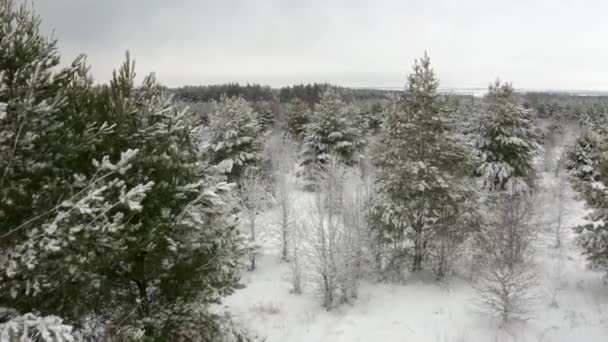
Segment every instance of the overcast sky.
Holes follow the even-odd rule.
[[[35,9],[42,17],[45,30],[54,32],[65,60],[86,52],[96,81],[106,81],[129,49],[135,58],[139,76],[154,71],[161,82],[169,86],[231,82],[255,82],[274,86],[313,81],[321,81],[350,86],[402,86],[413,61],[427,50],[444,87],[483,87],[497,77],[512,81],[517,88],[608,90],[608,0],[380,0],[370,1],[348,0],[195,0],[170,1],[150,0],[34,0]]]

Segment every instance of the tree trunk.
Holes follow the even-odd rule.
[[[250,271],[254,271],[256,267],[256,260],[255,245],[256,241],[255,228],[255,213],[251,214],[250,212],[250,239],[252,248],[250,256]]]
[[[137,256],[135,265],[137,277],[134,280],[138,288],[139,306],[140,314],[144,317],[149,315],[149,300],[147,294],[147,282],[145,276],[145,267],[144,269],[145,261],[145,256],[146,252],[140,252]]]
[[[414,228],[415,229],[414,250],[414,257],[412,271],[417,272],[415,271],[419,271],[423,268],[421,267],[422,261],[423,249],[422,232],[422,228],[423,227],[419,226]]]
[[[446,243],[443,239],[440,241],[439,256],[437,271],[437,278],[440,280],[444,279],[446,272],[447,256],[447,252]]]
[[[563,190],[560,186],[558,196],[558,202],[557,204],[558,208],[556,228],[556,248],[560,249],[561,245],[561,230],[563,210]],[[561,185],[563,184],[558,184]]]
[[[285,261],[287,260],[288,256],[288,236],[287,227],[286,223],[283,224],[282,233],[282,260]]]
[[[138,287],[139,301],[140,314],[144,317],[149,315],[149,301],[147,295],[147,289],[146,282],[144,281],[136,281],[136,283]]]
[[[324,306],[328,311],[331,307],[332,301],[333,301],[329,281],[327,274],[323,274],[324,290]]]

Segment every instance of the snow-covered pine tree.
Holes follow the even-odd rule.
[[[598,165],[602,159],[602,153],[606,152],[606,147],[608,131],[608,114],[606,119],[595,120],[588,122],[583,132],[572,146],[568,147],[566,151],[566,160],[565,164],[566,168],[575,180],[587,182],[591,182],[598,181],[600,177],[600,169]]]
[[[575,189],[593,211],[586,217],[591,223],[575,227],[575,230],[578,234],[577,243],[582,249],[592,267],[604,272],[608,278],[608,133],[608,126],[602,123],[608,121],[608,113],[604,117],[600,117],[593,122],[569,150],[567,155],[568,159],[567,166],[572,176],[572,183]]]
[[[112,158],[123,148],[133,148],[139,151],[125,175],[124,184],[134,187],[138,184],[154,184],[143,201],[139,212],[112,211],[107,214],[122,216],[126,232],[112,237],[106,246],[100,247],[96,263],[101,263],[108,271],[99,273],[102,285],[112,278],[112,286],[101,293],[110,296],[109,304],[124,309],[119,316],[120,320],[144,330],[146,336],[162,340],[179,333],[191,339],[209,334],[220,334],[207,307],[235,289],[238,281],[237,265],[242,255],[240,236],[231,218],[227,216],[228,206],[221,196],[232,188],[216,179],[207,161],[200,162],[196,145],[192,142],[186,112],[175,109],[170,98],[166,97],[152,75],[145,78],[141,86],[136,88],[134,66],[128,59],[114,76],[110,84],[99,89],[100,116],[108,115],[107,120],[115,125],[115,130],[104,138],[105,153]],[[138,315],[129,317],[127,306],[134,300],[139,304]],[[107,250],[111,245],[115,253]]]
[[[464,203],[463,199],[475,197],[475,193],[468,185],[468,175],[472,166],[472,152],[452,136],[449,111],[444,99],[437,91],[439,83],[431,67],[429,57],[426,55],[415,63],[403,95],[389,106],[385,115],[382,132],[378,143],[373,161],[377,170],[375,182],[377,191],[373,208],[370,216],[372,228],[376,230],[376,237],[383,243],[392,247],[392,254],[385,263],[398,272],[409,250],[413,247],[411,267],[415,272],[423,268],[423,259],[432,236],[436,236],[449,223],[441,221],[446,217],[452,220],[452,215],[445,215],[451,212],[458,212],[457,208]]]
[[[303,137],[306,126],[311,121],[312,112],[308,104],[299,98],[296,97],[284,106],[284,120],[283,125],[285,126],[285,130],[291,135],[293,139],[300,141]]]
[[[255,101],[251,103],[257,118],[260,132],[265,132],[269,131],[275,124],[276,120],[276,114],[278,111],[278,104],[272,101]]]
[[[203,155],[212,165],[216,165],[221,171],[225,173],[229,182],[237,182],[246,168],[252,166],[256,166],[260,159],[263,146],[257,116],[249,102],[242,97],[228,97],[224,96],[214,104],[214,109],[209,115],[209,126],[203,130],[207,135],[200,139],[203,145]]]
[[[481,161],[477,172],[482,176],[485,188],[489,190],[524,190],[532,187],[535,175],[533,160],[539,152],[540,137],[530,111],[517,104],[513,96],[513,87],[508,83],[502,83],[498,80],[490,85],[485,100],[485,104],[477,124],[477,138],[476,145]]]
[[[381,125],[384,112],[384,106],[382,102],[375,102],[366,109],[365,114],[365,120],[367,129],[371,134],[375,133],[379,130]]]
[[[0,5],[0,223],[0,247],[11,246],[26,237],[26,228],[7,234],[10,230],[29,220],[39,223],[48,210],[56,206],[58,202],[72,191],[73,173],[85,173],[91,169],[92,151],[102,136],[111,130],[110,126],[100,121],[91,119],[87,114],[91,100],[90,80],[82,57],[78,57],[69,68],[58,69],[59,59],[56,41],[45,38],[39,33],[40,20],[32,14],[31,9],[23,4],[18,8],[12,0],[1,0]],[[88,160],[83,161],[82,157],[88,154]]]
[[[478,257],[479,277],[476,285],[481,307],[497,315],[504,321],[514,318],[524,318],[531,308],[536,280],[531,258],[532,247],[531,243],[537,233],[532,222],[531,192],[534,188],[536,173],[533,159],[539,154],[541,136],[532,116],[532,111],[519,105],[513,95],[514,90],[510,83],[501,83],[498,79],[495,83],[490,84],[474,126],[475,134],[475,144],[480,161],[477,172],[483,182],[483,187],[487,192],[484,205],[484,216],[481,221],[481,228],[477,235],[476,244],[480,253]]]
[[[39,32],[39,20],[25,7],[17,9],[11,0],[0,0],[0,75],[0,183],[0,206],[2,254],[0,261],[0,306],[13,307],[18,313],[37,312],[44,316],[59,315],[68,324],[78,324],[88,316],[105,323],[106,338],[142,334],[150,340],[164,340],[181,335],[186,339],[209,340],[221,333],[218,318],[207,311],[208,305],[233,290],[237,283],[236,265],[241,255],[239,237],[233,224],[228,221],[220,194],[229,188],[211,178],[208,168],[198,160],[195,147],[190,140],[190,127],[184,123],[184,113],[176,110],[151,77],[146,78],[141,87],[135,88],[133,66],[128,60],[108,86],[93,87],[81,58],[71,67],[54,73],[54,68],[59,62],[54,41],[48,41]]]
[[[308,182],[307,187],[313,190],[315,186],[315,174],[322,171],[323,167],[333,155],[341,162],[350,166],[358,162],[364,143],[363,134],[360,129],[358,120],[355,119],[356,114],[348,110],[353,107],[345,106],[336,90],[329,88],[323,94],[319,103],[315,108],[310,122],[305,127],[304,140],[301,165],[305,168],[304,175]]]
[[[14,341],[25,342],[72,342],[77,341],[72,331],[73,327],[64,324],[61,318],[53,316],[45,317],[40,317],[32,313],[28,313],[24,315],[15,317],[9,321],[4,323],[0,323],[0,341],[12,342]]]

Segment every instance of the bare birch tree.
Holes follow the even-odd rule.
[[[275,217],[277,229],[274,233],[280,247],[281,260],[287,261],[289,256],[291,236],[295,228],[295,214],[293,188],[290,180],[290,176],[295,164],[295,145],[287,135],[283,134],[276,134],[270,137],[266,151],[271,162],[274,185],[274,193],[273,201],[276,208],[276,217]]]
[[[321,191],[332,188],[323,186],[315,194],[312,202],[306,234],[303,234],[304,251],[306,259],[306,263],[313,280],[318,288],[322,298],[322,306],[328,310],[332,309],[338,302],[338,270],[337,259],[339,241],[341,230],[340,217],[331,203],[338,194],[332,194],[331,191]]]
[[[353,191],[349,194],[345,193],[345,181],[348,171],[338,162],[328,162],[318,176],[318,191],[314,196],[306,232],[303,236],[304,250],[308,269],[321,294],[323,306],[328,310],[340,304],[356,299],[358,295],[359,282],[363,274],[364,252],[364,245],[367,233],[367,223],[365,215],[366,192],[354,186],[349,186]]]
[[[370,192],[366,184],[358,175],[354,177],[350,177],[349,181],[344,188],[342,217],[343,227],[343,234],[340,245],[340,281],[342,288],[342,301],[347,302],[358,297],[359,283],[364,274],[365,261],[372,259],[369,256],[371,243],[376,241],[371,239],[366,214],[366,207],[369,202],[369,196]]]
[[[555,248],[561,248],[562,244],[562,238],[563,220],[566,209],[565,207],[566,191],[568,186],[566,170],[563,166],[565,157],[563,155],[556,161],[554,173],[555,180],[553,189],[553,197],[555,221],[554,224]]]
[[[303,285],[303,265],[302,261],[303,247],[302,240],[304,226],[300,223],[293,224],[290,247],[289,273],[289,281],[292,287],[291,292],[295,294],[301,294]]]
[[[278,174],[276,178],[274,201],[277,211],[276,217],[278,229],[276,233],[280,248],[281,261],[288,261],[290,248],[290,240],[293,244],[295,225],[295,219],[294,196],[286,174]]]
[[[532,262],[532,249],[537,233],[534,226],[532,204],[528,194],[516,194],[498,193],[490,205],[488,217],[478,237],[478,244],[482,254],[480,273],[475,288],[478,294],[477,303],[482,311],[498,316],[503,323],[513,319],[528,319],[537,295],[534,288],[538,282]]]
[[[320,195],[315,194],[313,206],[309,221],[306,227],[307,232],[303,235],[304,250],[306,261],[306,265],[321,295],[323,307],[328,310],[334,307],[337,294],[335,252],[337,229],[337,217],[333,216],[325,207]]]
[[[259,248],[258,242],[259,238],[259,233],[258,215],[265,210],[268,206],[269,197],[267,183],[256,169],[249,168],[245,171],[237,196],[237,203],[238,207],[241,212],[242,226],[248,237],[249,263],[249,270],[252,271],[256,268],[256,255]]]

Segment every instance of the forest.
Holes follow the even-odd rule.
[[[429,55],[421,50],[399,91],[343,87],[323,82],[275,88],[255,83],[165,86],[151,74],[136,82],[136,62],[128,52],[107,83],[96,83],[83,54],[71,62],[59,55],[58,40],[41,32],[41,18],[26,4],[0,0],[0,341],[403,341],[604,341],[608,340],[608,125],[608,96],[550,92],[520,92],[509,82],[491,79],[483,97],[444,92]]]

